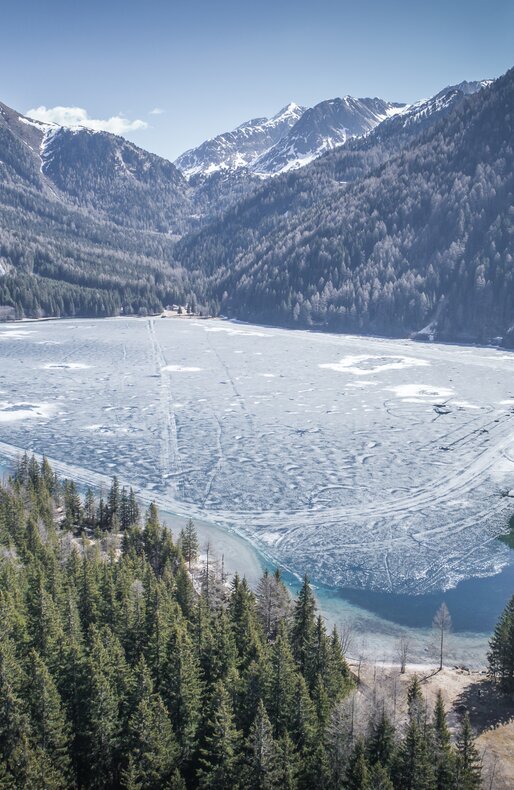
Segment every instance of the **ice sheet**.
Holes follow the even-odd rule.
[[[497,540],[513,504],[504,494],[514,488],[514,355],[496,350],[289,331],[222,322],[181,319],[115,319],[94,322],[62,321],[0,328],[0,389],[7,404],[31,404],[30,419],[2,419],[0,440],[11,447],[29,448],[72,466],[81,476],[116,474],[171,511],[193,514],[237,530],[269,556],[299,574],[307,571],[314,580],[337,586],[420,593],[454,586],[460,579],[494,573],[508,561],[509,550]]]

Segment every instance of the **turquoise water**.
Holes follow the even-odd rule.
[[[489,637],[502,610],[514,591],[514,561],[495,576],[469,579],[444,592],[414,596],[392,594],[367,590],[335,589],[314,585],[319,608],[329,628],[333,625],[353,631],[350,655],[364,654],[377,660],[394,661],[397,641],[401,635],[407,635],[411,641],[411,660],[429,662],[435,653],[430,627],[434,614],[444,599],[452,615],[453,635],[448,646],[448,660],[453,663],[464,663],[470,666],[480,666],[484,663]],[[274,565],[241,536],[209,522],[195,519],[202,554],[209,542],[211,555],[224,565],[225,572],[229,577],[236,572],[246,577],[252,586],[256,585],[265,568],[274,569]],[[186,521],[185,517],[161,510],[162,519],[176,537]],[[299,589],[300,580],[283,569],[283,578],[293,594]],[[6,477],[10,468],[9,461],[0,461],[0,480]]]

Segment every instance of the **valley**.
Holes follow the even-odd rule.
[[[47,455],[60,473],[105,491],[113,474],[134,487],[144,502],[155,500],[170,522],[191,515],[199,522],[202,540],[213,539],[232,567],[255,578],[263,564],[281,565],[294,588],[296,578],[307,572],[316,585],[323,610],[332,623],[350,619],[378,650],[390,655],[402,629],[422,625],[416,636],[418,658],[428,651],[430,621],[439,601],[446,596],[459,634],[454,656],[479,664],[485,650],[485,639],[512,588],[512,551],[498,539],[512,511],[514,481],[512,355],[502,350],[290,331],[229,322],[149,318],[27,323],[1,326],[0,422],[2,429],[1,457],[13,459],[23,450]],[[470,609],[469,584],[484,604]]]

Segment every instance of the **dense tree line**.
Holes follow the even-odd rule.
[[[185,303],[192,299],[181,268],[169,266],[173,237],[180,229],[166,222],[166,217],[182,217],[189,187],[171,164],[151,155],[112,135],[95,135],[66,133],[60,150],[55,139],[42,168],[39,152],[41,132],[17,120],[17,114],[4,108],[0,114],[0,306],[14,309],[17,317],[86,315],[95,316],[157,311],[169,303]]]
[[[513,145],[514,75],[513,70],[477,95],[435,98],[433,111],[409,124],[400,116],[387,120],[366,137],[349,142],[301,169],[261,183],[247,172],[195,178],[188,185],[172,165],[110,134],[59,132],[45,147],[43,168],[39,156],[41,131],[18,121],[16,114],[4,107],[0,121],[0,307],[12,315],[108,315],[157,311],[168,303],[189,303],[194,295],[201,312],[296,326],[404,335],[431,324],[440,337],[486,341],[501,334],[508,345],[514,344],[513,221]]]
[[[202,291],[222,313],[252,320],[263,320],[290,325],[326,327],[336,330],[406,335],[436,319],[439,336],[485,340],[509,332],[514,312],[513,252],[514,154],[514,71],[510,71],[487,89],[460,102],[443,120],[423,130],[394,156],[388,156],[393,144],[379,141],[380,126],[364,143],[358,141],[264,188],[227,213],[219,223],[181,241],[175,249],[176,260],[195,274]],[[351,168],[352,155],[361,176],[347,186],[340,182]],[[342,164],[328,191],[322,184],[337,172],[336,161]],[[377,163],[375,169],[367,170],[366,156]]]
[[[395,730],[383,705],[376,707],[363,734],[356,730],[351,700],[354,684],[336,631],[327,634],[306,578],[296,601],[291,599],[278,574],[265,573],[254,593],[237,574],[230,583],[209,564],[201,572],[201,589],[195,589],[188,567],[198,556],[198,541],[191,521],[175,541],[161,523],[152,504],[143,519],[133,493],[114,480],[104,499],[98,500],[89,489],[82,498],[73,481],[59,481],[46,460],[23,457],[10,481],[0,489],[0,786],[7,788],[197,788],[335,788],[471,789],[480,785],[480,767],[469,722],[465,719],[456,747],[451,742],[441,697],[432,715],[428,712],[416,677],[408,691],[408,716],[405,729]]]

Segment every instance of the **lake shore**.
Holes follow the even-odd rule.
[[[448,717],[448,722],[452,738],[456,737],[462,717],[467,712],[477,738],[476,745],[483,761],[484,777],[484,787],[491,787],[495,790],[510,790],[514,785],[514,700],[511,696],[501,694],[484,671],[476,671],[467,667],[445,666],[439,671],[436,663],[416,664],[408,663],[404,673],[400,673],[399,662],[385,665],[379,662],[358,663],[350,661],[351,670],[355,677],[361,677],[356,692],[357,703],[363,711],[379,704],[382,698],[387,699],[390,707],[388,714],[399,727],[405,722],[407,713],[406,696],[407,688],[414,674],[420,679],[422,692],[430,714],[434,707],[437,693],[441,691]]]

